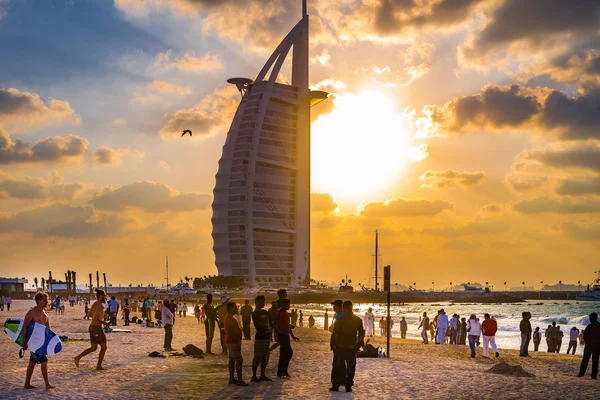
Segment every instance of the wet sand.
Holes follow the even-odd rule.
[[[595,399],[600,397],[598,381],[591,380],[589,374],[583,378],[576,378],[581,358],[577,356],[530,352],[532,358],[520,358],[515,350],[501,350],[501,360],[521,366],[536,377],[514,377],[485,373],[499,361],[482,357],[482,350],[478,347],[476,359],[470,359],[467,346],[424,345],[414,340],[392,339],[391,359],[359,359],[353,394],[328,393],[332,354],[329,350],[329,333],[320,329],[297,328],[295,332],[302,342],[292,344],[295,353],[289,368],[293,378],[271,382],[253,383],[246,387],[228,385],[227,358],[223,356],[208,356],[203,359],[172,357],[164,359],[147,357],[151,351],[161,351],[164,335],[163,328],[148,328],[131,324],[132,333],[111,333],[103,371],[94,371],[98,351],[81,360],[79,369],[73,364],[73,357],[89,346],[88,342],[68,342],[62,352],[49,358],[50,382],[57,388],[46,393],[39,366],[34,372],[32,383],[37,388],[29,390],[22,389],[29,355],[22,359],[18,357],[18,348],[3,332],[0,341],[0,398],[15,399],[169,399],[173,398],[216,399],[280,399],[366,398],[385,399],[416,398],[439,399],[443,398],[514,399],[564,399],[568,398]],[[58,334],[73,339],[88,339],[88,321],[83,320],[83,306],[67,307],[63,316],[49,312],[51,328]],[[178,351],[189,342],[205,349],[204,327],[190,315],[186,318],[177,318],[173,332],[173,347]],[[244,377],[249,383],[254,341],[243,341]],[[8,317],[23,317],[33,302],[15,301],[10,313],[0,312],[2,322]],[[279,350],[274,350],[266,374],[275,377]],[[371,342],[385,347],[384,338],[376,337]],[[217,337],[212,349],[221,350]],[[118,328],[124,328],[120,320]]]

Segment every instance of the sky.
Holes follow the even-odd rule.
[[[590,0],[310,0],[310,87],[330,92],[329,99],[312,108],[312,279],[338,282],[347,275],[355,283],[373,285],[375,229],[379,230],[380,265],[392,265],[392,281],[422,289],[462,282],[538,286],[544,283],[592,281],[600,252],[600,1]],[[114,284],[165,284],[165,256],[169,256],[170,280],[216,274],[211,236],[212,188],[226,135],[240,95],[225,79],[232,77],[255,77],[277,45],[301,17],[301,0],[0,0],[0,276],[47,277],[75,269],[80,282],[99,270]],[[278,80],[289,82],[291,62],[288,58]],[[193,137],[179,137],[183,129],[193,130]]]

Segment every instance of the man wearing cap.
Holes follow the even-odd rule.
[[[218,319],[218,323],[220,330],[220,337],[222,348],[222,354],[228,355],[226,343],[225,320],[227,313],[227,307],[226,305],[228,301],[228,297],[224,295],[221,298],[221,305],[217,306],[215,310],[217,313]]]
[[[332,386],[330,390],[335,392],[339,387],[345,383],[345,374],[344,374],[338,359],[334,350],[333,339],[333,334],[330,339],[330,348],[333,353],[333,360],[332,365],[331,380]],[[342,300],[337,299],[331,303],[333,307],[334,313],[333,319],[329,329],[330,332],[333,332],[336,321],[343,315],[343,309],[342,311],[343,304]]]

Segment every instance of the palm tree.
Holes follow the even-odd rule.
[[[71,271],[71,278],[73,290],[76,294],[76,271]]]
[[[394,285],[396,288],[396,293],[398,290],[398,286],[400,285],[396,282]]]
[[[350,278],[348,281],[348,285],[349,285],[353,282],[352,281]]]
[[[37,291],[38,288],[38,278],[36,277],[34,279],[34,283]]]
[[[42,276],[41,281],[42,290],[45,290],[45,278],[43,277]]]

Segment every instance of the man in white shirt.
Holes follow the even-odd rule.
[[[173,314],[169,308],[170,304],[168,299],[164,299],[164,305],[161,311],[162,315],[161,321],[163,325],[165,331],[164,346],[164,351],[173,351],[172,347],[172,336],[173,318]]]
[[[455,313],[449,322],[449,329],[451,330],[450,343],[451,344],[456,344],[457,332],[457,314]]]
[[[449,325],[448,317],[444,310],[442,309],[441,308],[437,321],[437,341],[436,339],[437,344],[444,344],[445,342],[446,333]]]
[[[575,355],[575,353],[580,332],[577,328],[578,327],[573,327],[570,331],[570,339],[568,348],[566,354],[570,353],[571,348],[573,349],[572,354]]]

